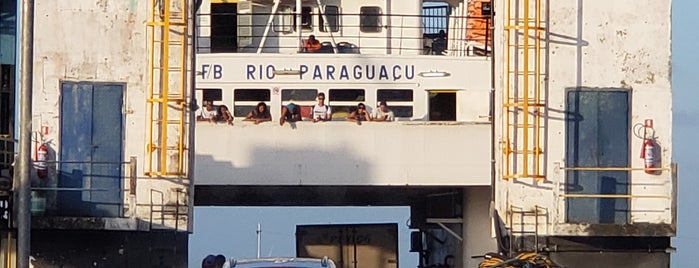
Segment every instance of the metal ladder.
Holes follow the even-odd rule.
[[[545,0],[507,0],[505,10],[507,19],[504,26],[505,38],[504,60],[505,64],[504,87],[502,96],[503,118],[503,130],[502,150],[504,155],[503,168],[503,179],[526,178],[533,178],[540,180],[545,178],[543,163],[544,155],[545,135],[543,130],[545,122],[544,117],[546,103],[545,98],[547,76],[548,24],[545,20],[547,7]]]
[[[188,45],[189,32],[188,23],[188,12],[187,0],[149,0],[150,11],[147,24],[148,28],[149,58],[147,96],[147,112],[148,116],[145,170],[146,176],[186,176],[187,172],[186,164],[189,154],[187,143],[188,139],[189,111],[187,105],[187,65],[189,61],[187,57],[190,53]]]

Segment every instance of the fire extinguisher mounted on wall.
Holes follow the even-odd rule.
[[[36,159],[35,163],[35,167],[37,171],[37,176],[42,179],[44,179],[48,177],[48,166],[46,162],[48,158],[48,148],[47,146],[48,142],[42,142],[36,149],[35,159]]]
[[[653,127],[653,119],[645,119],[643,126],[643,141],[641,151],[641,158],[644,159],[644,163],[645,173],[655,175],[661,174],[661,171],[655,169],[659,167],[659,157],[655,140],[655,131]]]

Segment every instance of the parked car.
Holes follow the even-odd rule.
[[[288,257],[284,258],[271,258],[249,259],[234,259],[230,260],[230,268],[300,268],[336,268],[336,267],[333,261],[326,257],[321,259],[307,258],[293,258]]]

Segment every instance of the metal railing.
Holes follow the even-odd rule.
[[[375,15],[376,20],[371,24],[366,23],[368,15],[362,14],[343,13],[332,15],[336,24],[331,25],[327,23],[323,25],[308,23],[306,18],[322,17],[322,14],[314,13],[303,14],[305,25],[301,26],[302,34],[296,33],[296,13],[247,13],[243,14],[231,13],[203,13],[197,15],[197,53],[253,53],[257,52],[272,53],[303,52],[303,41],[313,34],[321,43],[320,53],[363,53],[380,54],[384,51],[398,55],[397,51],[423,55],[483,56],[490,55],[492,38],[491,20],[490,16],[450,16],[448,7],[439,7],[425,11],[423,15],[401,14],[387,14]],[[252,24],[238,24],[237,16],[247,16]],[[275,41],[270,41],[269,37],[273,37]],[[288,22],[283,25],[280,21]]]
[[[168,229],[172,227],[174,231],[179,231],[180,227],[180,220],[184,217],[185,222],[189,214],[189,208],[186,201],[187,197],[186,192],[179,188],[175,190],[175,203],[166,200],[166,196],[164,192],[156,189],[151,189],[150,194],[150,229]],[[167,222],[171,220],[173,222],[173,226],[168,226]],[[183,202],[180,200],[186,200]]]
[[[639,172],[637,171],[671,172],[672,176],[672,187],[676,187],[676,179],[677,165],[673,163],[670,167],[656,168],[623,167],[560,167],[557,169],[564,171],[618,171]],[[628,194],[578,194],[562,193],[558,195],[563,198],[590,198],[613,199],[674,199],[673,194],[661,195],[650,195]]]
[[[105,204],[118,206],[118,217],[124,218],[128,217],[132,218],[136,216],[137,158],[132,156],[128,162],[110,162],[88,161],[46,161],[44,162],[50,170],[53,166],[57,172],[53,178],[39,179],[37,186],[32,187],[32,198],[35,205],[41,206],[41,198],[46,202],[43,206],[50,205],[58,205],[66,201],[70,198],[61,195],[72,192],[79,192],[82,196],[79,202],[94,205],[103,205]],[[87,165],[91,167],[98,166],[119,166],[120,171],[124,167],[128,167],[128,172],[120,172],[119,178],[121,187],[119,189],[109,188],[92,188],[89,182],[91,178],[105,178],[103,174],[80,173],[87,170],[79,169],[73,169],[72,174],[78,173],[81,177],[82,181],[77,184],[85,182],[83,186],[63,186],[76,184],[76,182],[66,182],[59,178],[69,173],[63,172],[61,165],[67,164],[76,164],[83,168]],[[47,209],[43,211],[39,208],[33,208],[35,214],[41,215],[47,213],[52,216],[104,217],[105,215],[96,210],[81,211],[77,208],[78,211],[65,212],[60,209]],[[112,192],[116,190],[119,191],[121,198],[112,202],[104,203],[88,201],[82,200],[82,197],[91,196],[93,192]],[[127,197],[129,202],[124,202]],[[47,197],[51,197],[50,201]]]

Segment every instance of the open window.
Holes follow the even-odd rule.
[[[237,13],[237,3],[226,3],[222,1],[216,2],[212,0],[211,7],[211,52],[235,52],[237,49],[238,26]]]
[[[346,119],[349,114],[351,108],[356,107],[358,103],[365,102],[365,89],[329,89],[329,99],[328,104],[332,107],[333,119],[343,120]]]
[[[413,117],[413,89],[378,89],[377,92],[377,102],[386,101],[389,108],[394,114],[395,118],[409,118]],[[377,103],[375,108],[379,107],[379,103]]]
[[[292,102],[297,105],[301,107],[300,111],[303,118],[306,118],[310,116],[311,107],[317,103],[316,98],[318,91],[317,89],[281,89],[282,101],[282,106],[286,105]]]
[[[235,89],[234,92],[233,117],[244,117],[251,111],[256,108],[259,102],[264,102],[269,105],[270,99],[270,89]]]
[[[301,10],[301,26],[302,30],[311,30],[313,29],[312,18],[312,7],[308,6],[303,6]],[[298,22],[297,23],[297,18],[298,17],[294,16],[294,27],[295,29]],[[294,11],[295,13],[295,8]]]
[[[198,99],[202,100],[201,104],[205,101],[209,101],[213,103],[213,102],[222,101],[222,90],[217,88],[213,89],[211,88],[207,88],[209,89],[197,89],[201,94],[200,98]]]
[[[429,121],[456,121],[456,91],[442,90],[437,91],[429,91]]]

